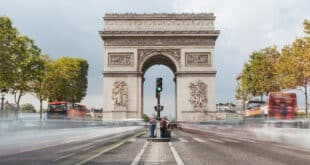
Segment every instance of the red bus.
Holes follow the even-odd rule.
[[[291,119],[296,117],[297,115],[297,103],[296,94],[294,93],[289,93],[275,92],[271,92],[269,93],[268,110],[268,117],[270,117],[276,119]]]
[[[47,118],[69,119],[82,119],[86,117],[86,106],[84,105],[73,103],[68,102],[64,101],[61,101],[57,102],[50,102],[48,103]]]

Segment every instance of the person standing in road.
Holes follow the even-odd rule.
[[[152,115],[151,119],[150,120],[150,136],[151,138],[155,138],[154,131],[155,133],[156,125],[156,119],[155,115]]]
[[[161,138],[166,137],[167,125],[167,119],[165,116],[161,118],[160,125],[161,137],[163,137]]]

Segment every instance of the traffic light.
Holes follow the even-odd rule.
[[[162,78],[156,78],[156,93],[163,91],[162,90]]]

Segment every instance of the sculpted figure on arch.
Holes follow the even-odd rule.
[[[191,95],[189,100],[191,104],[192,104],[196,111],[197,110],[206,110],[207,102],[208,102],[207,93],[207,84],[199,80],[200,81],[194,82],[196,83],[191,82],[189,86],[189,87],[191,90]]]
[[[128,104],[128,92],[127,83],[126,85],[125,81],[117,81],[113,83],[112,97],[114,108],[114,110],[127,110]]]

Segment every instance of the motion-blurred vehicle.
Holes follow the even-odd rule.
[[[61,101],[57,102],[50,102],[48,103],[47,116],[48,119],[84,119],[86,116],[86,106],[84,105],[73,103],[68,102],[64,101]]]
[[[87,114],[89,117],[94,118],[102,118],[103,116],[103,109],[101,109],[91,108]]]
[[[294,93],[273,92],[272,92],[269,93],[268,106],[268,116],[269,118],[280,119],[291,119],[296,117],[297,115],[297,103],[296,94]]]
[[[267,104],[263,101],[249,101],[247,104],[247,109],[245,110],[244,117],[259,117],[268,116],[268,118],[273,119],[292,119],[296,117],[297,115],[297,103],[296,94],[294,93],[273,92],[272,92],[270,92],[268,98],[268,104]]]
[[[259,101],[253,100],[248,102],[246,108],[247,106],[247,108],[244,113],[244,117],[262,117],[267,116],[268,112],[267,114],[267,106],[265,101]]]

